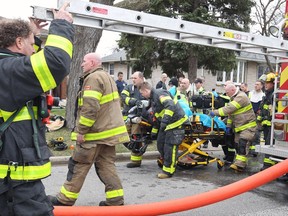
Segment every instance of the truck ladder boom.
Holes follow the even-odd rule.
[[[223,28],[192,22],[156,15],[105,5],[97,3],[78,1],[72,1],[68,10],[73,16],[75,25],[97,28],[105,30],[151,37],[188,43],[232,50],[237,51],[242,51],[259,54],[287,58],[288,41],[278,38],[274,38]],[[51,9],[38,6],[33,6],[33,17],[40,19],[50,21],[53,19],[53,14]]]

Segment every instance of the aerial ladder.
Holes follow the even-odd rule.
[[[280,37],[276,38],[253,34],[245,32],[186,21],[179,19],[172,18],[136,11],[95,3],[75,0],[70,3],[68,10],[73,16],[74,20],[73,24],[81,26],[97,28],[99,29],[156,38],[213,47],[258,54],[277,57],[279,63],[284,59],[288,59],[288,41]],[[284,135],[274,145],[272,141],[270,146],[256,146],[256,151],[263,153],[281,157],[288,158],[288,130],[287,126],[288,118],[288,109],[286,96],[288,95],[288,66],[280,74],[280,82],[284,83],[280,89],[277,87],[278,77],[276,80],[274,99],[274,107],[279,105],[281,113],[275,113],[273,110],[272,129],[271,141],[274,139],[274,123],[285,124],[281,129]],[[33,17],[48,21],[53,20],[52,9],[38,6],[33,6]],[[59,0],[58,5],[63,1]],[[281,115],[280,119],[276,118]],[[281,97],[278,97],[280,93]]]

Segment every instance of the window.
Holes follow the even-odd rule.
[[[109,64],[109,73],[110,75],[114,75],[114,64]]]
[[[258,80],[261,76],[262,75],[267,73],[268,71],[269,73],[269,67],[265,64],[259,64],[257,68],[257,78]]]
[[[222,71],[218,71],[216,77],[217,75],[217,85],[221,85],[225,83],[228,80],[232,80],[236,85],[240,85],[245,80],[246,68],[246,62],[242,61],[238,61],[237,64],[237,69],[230,72]]]

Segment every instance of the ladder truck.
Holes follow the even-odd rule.
[[[253,34],[245,32],[186,21],[179,19],[165,17],[157,15],[110,6],[97,3],[75,0],[70,2],[68,10],[74,16],[74,25],[97,28],[99,29],[156,38],[176,41],[232,50],[240,52],[243,51],[258,54],[277,57],[278,61],[282,65],[286,65],[287,67],[282,67],[278,77],[276,78],[275,85],[271,133],[271,146],[266,146],[260,145],[256,146],[256,151],[278,157],[288,158],[288,42],[281,37],[276,38]],[[53,14],[51,9],[38,6],[32,6],[33,10],[33,17],[51,22],[53,18]],[[275,106],[278,106],[278,112],[275,113]],[[59,0],[58,5],[62,4],[63,1]],[[288,28],[288,23],[284,29]],[[286,4],[286,12],[288,11]],[[286,14],[286,21],[288,19]],[[280,76],[280,83],[278,81]]]

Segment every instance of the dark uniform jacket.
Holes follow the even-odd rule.
[[[152,101],[153,110],[155,114],[155,116],[158,120],[158,123],[159,123],[163,123],[167,125],[165,130],[170,130],[178,127],[183,125],[184,124],[189,124],[188,119],[188,117],[186,116],[184,111],[179,104],[178,101],[173,100],[173,98],[170,93],[166,90],[160,89],[152,89],[151,91],[151,95],[150,97]],[[157,133],[159,128],[159,124],[158,124],[158,129],[156,124],[152,129],[152,133]]]
[[[156,89],[162,89],[167,90],[166,84],[160,80],[156,85]]]
[[[144,100],[146,99],[140,94],[140,93],[137,87],[132,84],[128,84],[130,85],[125,86],[123,91],[121,93],[121,99],[124,104],[123,115],[124,117],[127,116],[129,109],[136,105],[137,101]]]
[[[257,121],[261,122],[261,125],[264,126],[271,126],[272,115],[273,103],[273,98],[274,88],[270,90],[265,92],[265,96],[264,96],[262,101],[260,104],[259,110],[260,110],[259,114],[257,117]]]
[[[13,53],[6,49],[0,49],[0,119],[1,123],[5,122],[18,108],[20,111],[9,126],[2,135],[1,139],[3,143],[0,153],[0,181],[7,176],[7,172],[10,167],[11,172],[10,176],[12,180],[21,181],[28,181],[41,179],[50,175],[51,171],[51,164],[49,161],[50,152],[47,146],[45,138],[45,127],[41,121],[39,114],[40,106],[39,95],[47,91],[56,87],[65,77],[69,72],[73,49],[73,42],[74,30],[73,25],[64,20],[53,20],[50,26],[46,44],[44,48],[39,52],[30,56],[24,56],[18,53]],[[30,114],[26,104],[29,100],[34,110]],[[34,124],[32,124],[33,118],[35,118]]]

